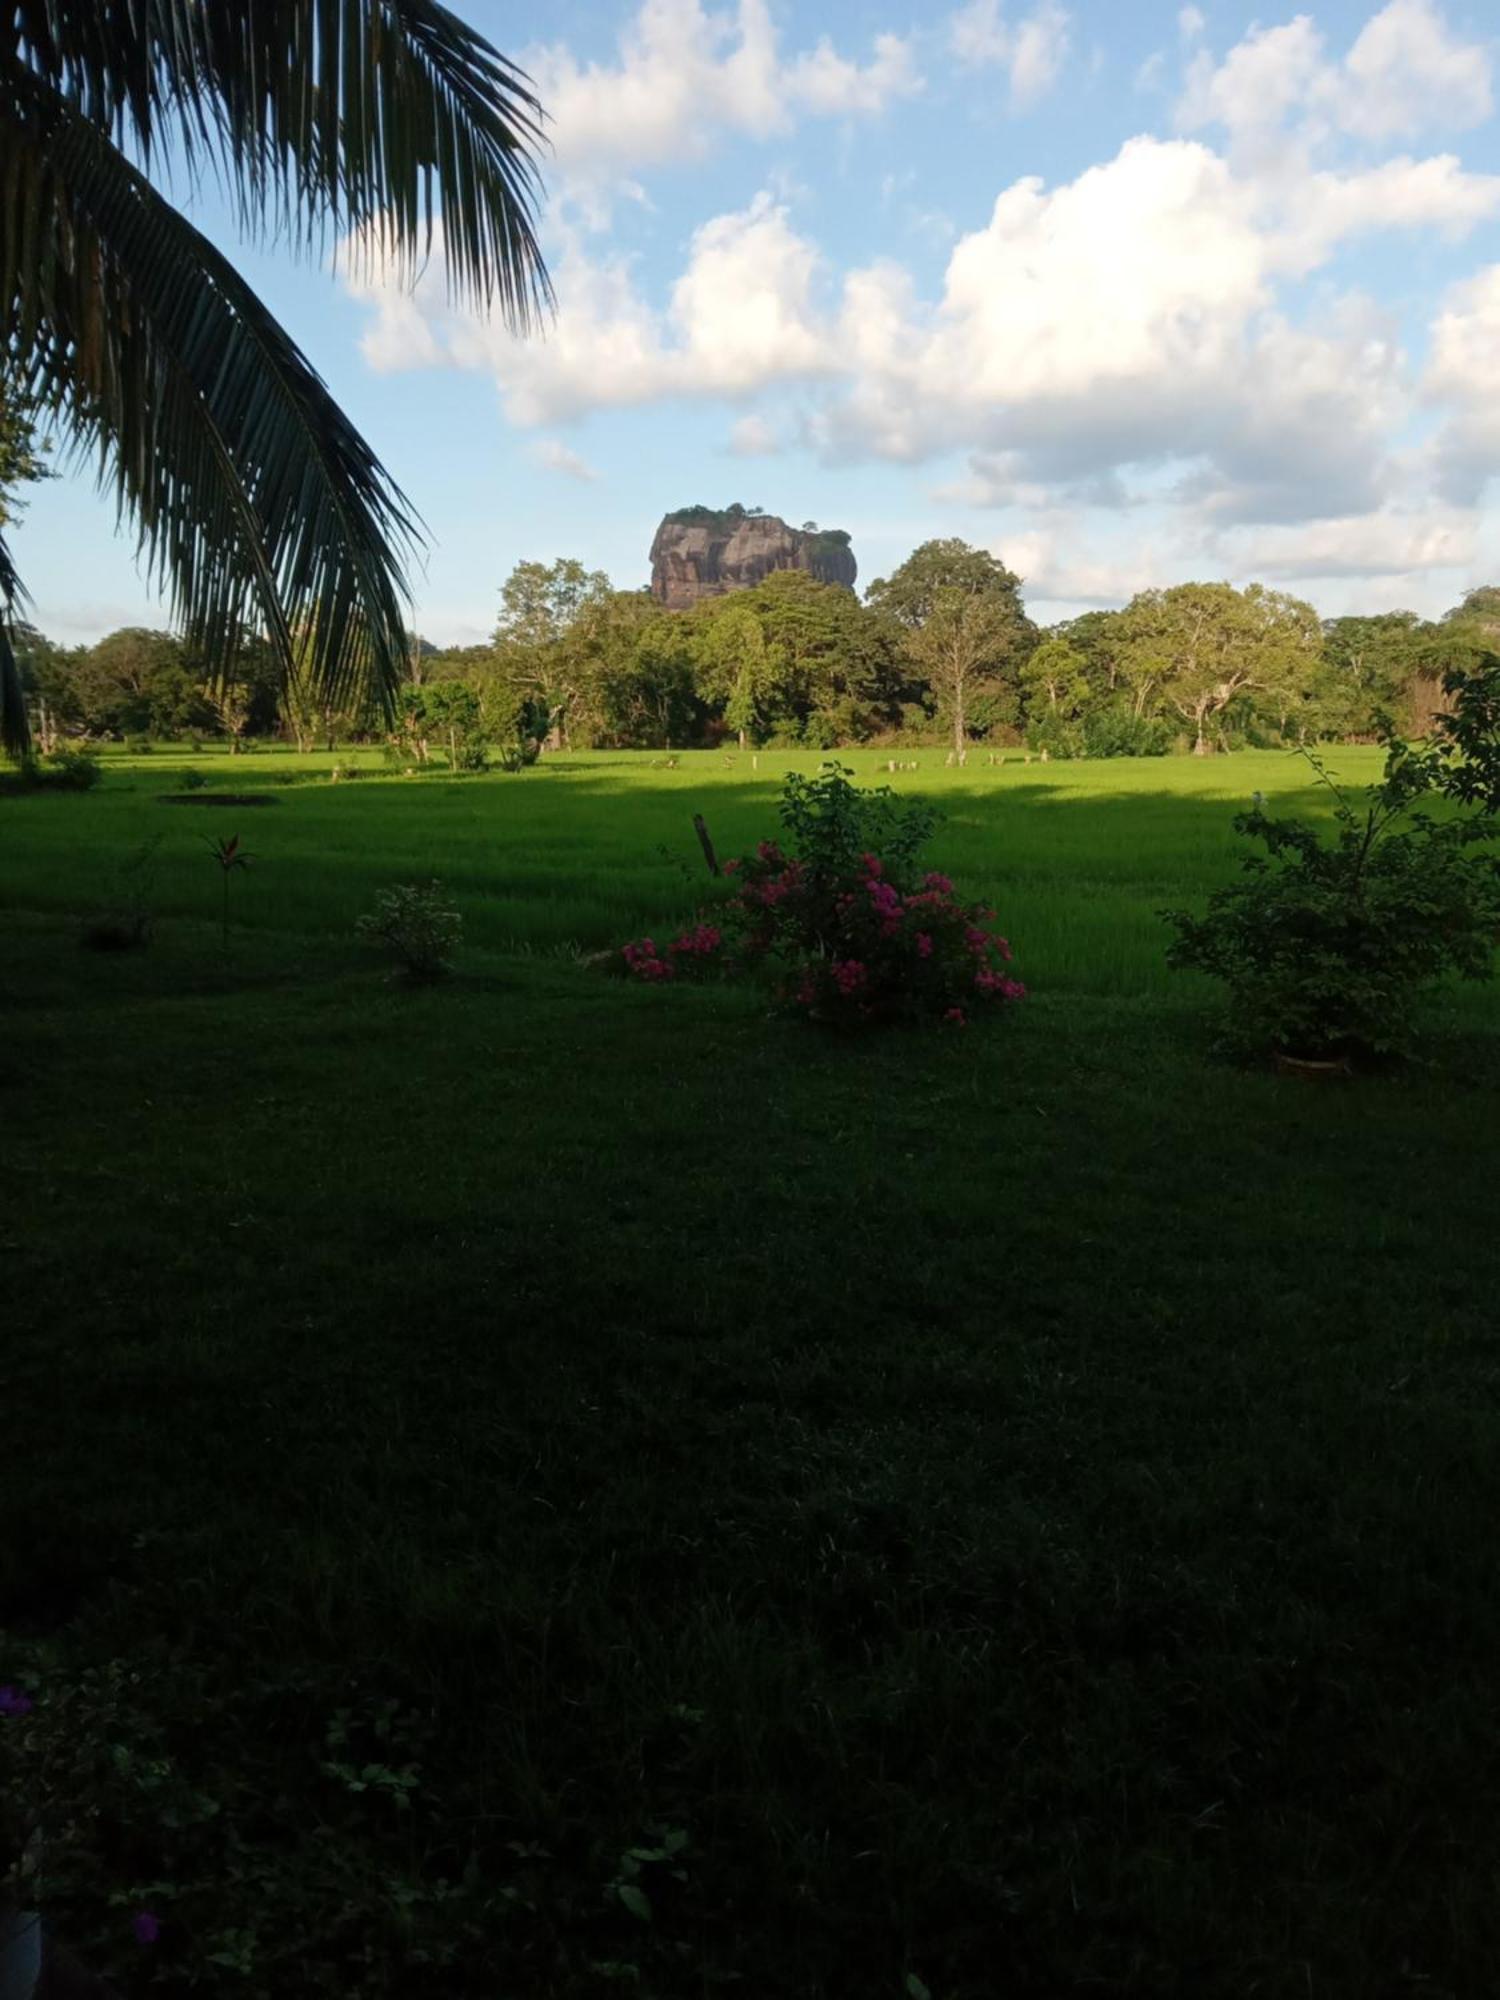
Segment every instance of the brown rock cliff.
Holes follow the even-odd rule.
[[[651,544],[651,592],[667,609],[686,610],[704,599],[751,587],[776,570],[800,569],[821,581],[853,588],[858,568],[844,531],[795,529],[777,517],[730,508],[721,512],[693,507],[664,517]]]

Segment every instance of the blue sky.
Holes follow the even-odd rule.
[[[1475,582],[1500,579],[1500,516],[1489,474],[1500,462],[1500,146],[1492,8],[1459,0],[1332,0],[1304,11],[1110,0],[970,0],[949,9],[899,0],[553,0],[539,41],[536,9],[458,0],[458,7],[531,70],[553,119],[544,233],[561,309],[547,337],[526,343],[445,303],[440,257],[412,296],[372,274],[297,265],[255,246],[235,253],[421,511],[431,546],[414,586],[419,629],[441,642],[471,642],[493,625],[499,585],[517,559],[575,555],[629,587],[645,581],[651,531],[667,507],[732,499],[850,530],[866,583],[931,534],[956,534],[994,549],[1023,574],[1033,613],[1048,619],[1187,577],[1261,578],[1335,612],[1362,606],[1442,610]],[[82,474],[38,489],[14,546],[42,629],[73,642],[126,622],[166,622],[108,508]],[[236,242],[222,209],[205,195],[193,217],[227,248]]]

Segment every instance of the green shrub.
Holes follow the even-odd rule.
[[[359,917],[356,928],[361,937],[384,948],[395,960],[400,971],[413,980],[430,981],[444,977],[451,969],[451,958],[461,939],[462,919],[437,880],[401,885],[380,892],[375,911]]]
[[[189,766],[180,772],[178,782],[183,790],[191,792],[205,789],[210,783],[209,779],[202,771]]]
[[[100,760],[90,752],[72,749],[61,749],[51,753],[39,763],[29,767],[32,781],[40,786],[56,789],[82,791],[93,789],[101,782],[103,775]]]
[[[1389,735],[1385,775],[1358,809],[1334,783],[1314,753],[1303,752],[1334,796],[1336,828],[1331,840],[1302,820],[1269,818],[1260,802],[1233,821],[1237,831],[1266,849],[1243,862],[1242,879],[1213,893],[1204,916],[1178,911],[1163,913],[1178,933],[1167,954],[1172,966],[1205,971],[1228,987],[1228,1043],[1239,1054],[1277,1053],[1313,1060],[1350,1060],[1403,1052],[1411,1045],[1419,1001],[1443,974],[1475,979],[1489,977],[1500,920],[1500,860],[1482,847],[1500,831],[1495,809],[1500,791],[1500,664],[1498,660],[1483,675],[1448,677],[1457,705],[1427,749],[1415,752]],[[1428,797],[1446,804],[1440,817],[1420,807]]]

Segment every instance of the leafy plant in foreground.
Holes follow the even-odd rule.
[[[1304,820],[1270,818],[1260,801],[1234,820],[1235,829],[1267,850],[1245,858],[1241,880],[1212,893],[1206,914],[1164,912],[1177,934],[1167,953],[1173,967],[1203,970],[1228,985],[1228,1045],[1244,1055],[1283,1054],[1299,1059],[1345,1061],[1403,1052],[1413,1040],[1416,1008],[1425,990],[1445,973],[1473,979],[1489,977],[1500,920],[1500,860],[1481,846],[1500,832],[1500,659],[1473,673],[1455,672],[1444,683],[1454,703],[1427,745],[1414,750],[1388,733],[1385,775],[1357,807],[1311,751],[1303,752],[1335,801],[1335,833],[1330,841]],[[1444,806],[1440,816],[1423,807],[1424,799]]]
[[[398,967],[410,980],[433,981],[446,976],[461,938],[462,918],[437,879],[422,883],[399,885],[380,892],[374,912],[357,918],[356,927],[360,937],[384,947],[397,962]]]

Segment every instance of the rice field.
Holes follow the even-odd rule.
[[[942,807],[931,860],[998,908],[1033,997],[981,1031],[829,1042],[740,989],[640,989],[591,970],[587,953],[688,914],[706,884],[692,813],[727,855],[770,833],[786,757],[563,755],[519,776],[327,779],[328,758],[114,755],[93,794],[0,795],[0,1114],[4,1135],[0,1681],[34,1696],[31,1716],[0,1720],[0,1807],[56,1789],[47,1907],[126,1995],[691,1996],[737,1991],[807,2000],[1487,1994],[1500,1950],[1493,1679],[1500,1611],[1487,1533],[1500,1504],[1494,1185],[1500,1162],[1494,991],[1439,995],[1424,1061],[1388,1078],[1320,1088],[1215,1063],[1209,990],[1164,968],[1161,908],[1195,900],[1236,866],[1230,816],[1251,797],[1327,809],[1292,757],[947,767],[938,751],[888,781]],[[393,986],[352,930],[380,887],[435,875],[466,919],[458,976],[431,991]],[[151,948],[109,955],[78,948],[123,864],[156,837]],[[223,950],[210,838],[235,831],[252,850]],[[161,805],[187,764],[268,806]],[[161,1920],[149,1955],[128,1926],[142,1907]],[[1378,762],[1360,750],[1336,760],[1359,783]],[[842,759],[882,781],[884,756]]]

